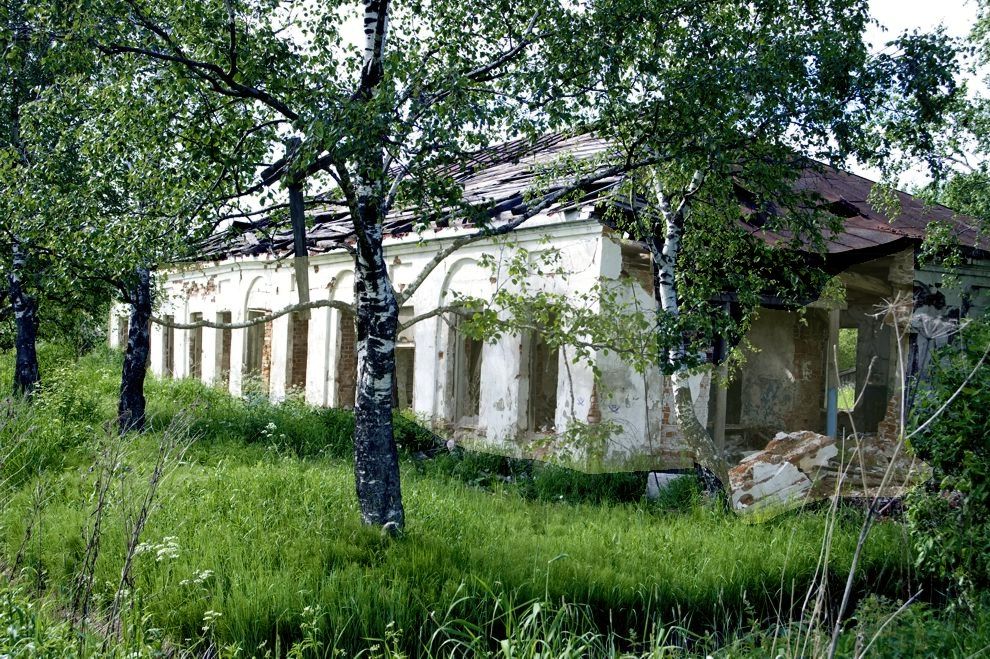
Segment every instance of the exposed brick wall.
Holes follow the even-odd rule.
[[[264,334],[262,346],[261,365],[261,379],[266,390],[269,389],[271,378],[272,354],[273,331],[272,322],[264,323]]]
[[[662,397],[659,439],[649,445],[651,454],[660,459],[661,463],[667,465],[671,468],[690,468],[694,461],[694,451],[685,440],[676,419],[675,398],[672,387],[672,378],[668,376],[663,378],[663,390],[659,393]],[[703,398],[707,397],[710,380],[704,380],[699,391],[699,396]],[[652,398],[658,394],[652,391],[647,394]]]
[[[222,329],[219,337],[220,341],[219,352],[220,357],[217,378],[218,382],[229,383],[231,368],[231,353],[232,333],[232,329]],[[219,319],[221,323],[230,323],[232,318],[231,312],[220,312]]]
[[[196,379],[201,379],[202,375],[203,330],[201,327],[189,331],[189,375]],[[190,317],[190,322],[200,322],[203,318],[202,313],[193,313]]]
[[[353,409],[356,393],[357,373],[356,334],[353,317],[342,312],[339,316],[339,343],[337,359],[336,382],[337,394],[336,398],[338,408]]]
[[[794,322],[794,359],[793,370],[795,393],[792,406],[784,420],[784,427],[778,429],[788,431],[807,430],[822,431],[824,427],[823,407],[826,373],[826,359],[829,331],[828,311],[808,308],[805,312],[805,322]]]
[[[298,313],[293,313],[291,320],[291,350],[287,384],[290,389],[304,390],[306,385],[308,353],[308,336],[309,320]]]
[[[262,387],[266,392],[270,385],[272,340],[273,336],[272,323],[268,322],[263,325],[255,325],[247,328],[245,353],[244,358],[244,370],[246,376],[260,377]],[[251,310],[248,314],[248,320],[269,314],[267,310]]]
[[[877,430],[877,437],[883,442],[894,442],[898,440],[900,433],[900,395],[896,394],[890,398],[884,418],[880,423]]]

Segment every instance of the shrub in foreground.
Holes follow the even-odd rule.
[[[931,483],[913,493],[909,501],[908,513],[918,564],[927,574],[940,580],[950,589],[950,596],[970,599],[990,586],[990,435],[990,362],[977,367],[990,346],[990,325],[984,322],[968,325],[954,343],[937,353],[933,361],[930,388],[920,394],[914,417],[915,426],[925,423],[932,416],[937,415],[925,429],[912,439],[912,445],[918,456],[932,465],[934,477]],[[939,414],[940,409],[958,390],[960,394]]]

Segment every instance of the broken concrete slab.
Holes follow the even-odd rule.
[[[748,456],[730,471],[731,500],[735,510],[744,511],[777,506],[785,508],[805,502],[836,496],[848,497],[899,496],[911,485],[928,477],[929,467],[916,459],[895,439],[872,436],[838,439],[810,431],[800,431],[789,433],[778,433],[763,450]],[[891,475],[883,482],[889,466]]]

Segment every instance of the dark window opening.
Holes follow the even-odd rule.
[[[396,403],[397,409],[408,409],[413,407],[414,377],[415,348],[410,346],[397,346],[395,353],[396,359]]]
[[[483,347],[483,342],[458,330],[458,323],[452,329],[453,348],[452,353],[454,358],[452,372],[453,376],[454,420],[459,427],[477,427],[480,408],[481,371]]]
[[[556,422],[559,352],[557,348],[549,346],[538,333],[534,333],[530,341],[529,360],[529,381],[528,426],[530,430],[538,432],[554,432]]]
[[[396,360],[394,398],[393,402],[397,409],[408,409],[413,407],[414,386],[415,378],[415,340],[414,331],[411,327],[397,333],[396,341],[395,358]],[[400,324],[408,322],[414,317],[414,311],[412,307],[402,307],[399,312],[399,320]]]
[[[271,343],[272,329],[271,322],[248,326],[247,330],[245,350],[244,369],[245,378],[249,380],[253,379],[259,381],[263,391],[267,391],[270,373],[271,361]],[[269,315],[268,310],[249,310],[246,317],[250,321]]]

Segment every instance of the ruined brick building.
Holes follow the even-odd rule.
[[[901,212],[891,221],[866,203],[872,182],[854,175],[825,168],[807,171],[798,184],[819,194],[831,211],[844,219],[844,232],[826,237],[825,265],[846,287],[844,303],[811,302],[802,314],[785,310],[770,296],[749,331],[746,364],[724,389],[703,372],[693,379],[697,413],[732,460],[761,447],[778,431],[858,432],[877,433],[890,423],[901,382],[897,354],[916,367],[943,337],[940,322],[979,315],[990,306],[990,246],[969,219],[900,193]],[[456,318],[429,317],[401,333],[396,348],[398,404],[430,422],[493,451],[529,454],[533,439],[554,437],[573,419],[588,423],[614,422],[620,429],[600,451],[605,462],[588,468],[679,468],[692,463],[679,440],[661,373],[638,374],[613,353],[596,355],[597,381],[591,364],[573,361],[566,347],[551,351],[538,333],[504,336],[489,344],[458,334]],[[249,385],[262,387],[276,401],[295,390],[314,406],[353,406],[356,377],[355,330],[351,318],[335,309],[320,308],[305,316],[290,313],[264,325],[234,330],[153,328],[151,368],[157,376],[197,378],[240,395]],[[178,321],[241,321],[287,307],[297,299],[289,230],[243,223],[213,237],[203,248],[203,261],[169,270],[159,316]],[[600,196],[583,204],[553,208],[529,221],[515,233],[516,244],[534,254],[547,249],[547,235],[570,276],[543,282],[548,289],[576,295],[603,279],[628,274],[634,282],[650,269],[648,253],[601,222]],[[525,203],[524,194],[537,176],[536,165],[569,153],[590,153],[603,148],[594,138],[552,136],[531,145],[513,144],[488,152],[461,176],[466,198],[490,208],[494,222],[511,216]],[[433,272],[399,313],[406,320],[445,304],[459,293],[484,298],[504,283],[481,263],[484,253],[499,257],[510,247],[483,240],[458,251]],[[353,299],[353,258],[339,247],[352,237],[345,211],[329,203],[314,212],[309,238],[309,291],[311,299]],[[411,231],[413,214],[396,210],[386,224],[386,254],[395,288],[402,291],[437,250],[471,228],[453,224],[421,233]],[[956,286],[943,286],[939,269],[919,266],[917,254],[927,226],[934,221],[945,222],[966,249]],[[836,377],[830,376],[826,361],[843,334],[855,348],[855,364]],[[914,310],[897,320],[909,329],[899,338],[891,315],[876,314],[878,307],[900,294],[914,300]],[[120,345],[128,321],[120,308],[112,319],[111,345]],[[843,386],[864,393],[853,414],[843,413]],[[646,285],[631,285],[626,295],[649,306],[654,300]],[[741,220],[745,229],[771,243],[787,238]],[[597,189],[607,189],[615,181],[603,181]]]

